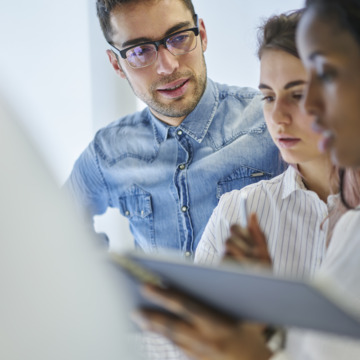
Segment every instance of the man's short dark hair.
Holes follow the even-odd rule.
[[[97,0],[96,3],[97,13],[100,23],[101,28],[106,40],[110,43],[112,43],[112,35],[113,35],[110,21],[110,17],[111,13],[115,8],[123,5],[140,3],[143,2],[149,2],[149,0]],[[183,2],[185,6],[189,9],[193,17],[195,13],[194,7],[191,0],[178,0]]]

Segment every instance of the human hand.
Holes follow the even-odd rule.
[[[256,324],[242,323],[207,306],[178,291],[160,288],[152,285],[144,285],[143,290],[144,296],[169,311],[170,313],[147,309],[139,309],[134,316],[134,321],[145,331],[151,331],[159,333],[168,338],[184,352],[190,358],[196,360],[263,360],[270,358],[271,352],[267,347],[263,333],[265,326]]]
[[[249,218],[248,225],[246,229],[238,225],[232,225],[230,229],[230,235],[225,244],[225,252],[223,260],[234,260],[239,262],[243,262],[262,265],[268,267],[272,267],[272,261],[269,253],[265,236],[260,227],[255,213],[252,213]]]

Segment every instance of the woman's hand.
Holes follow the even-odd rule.
[[[223,260],[232,260],[249,263],[263,265],[268,267],[272,267],[272,261],[268,250],[265,236],[260,227],[255,213],[252,213],[249,218],[248,227],[245,229],[238,225],[232,225],[230,229],[230,235],[225,244],[226,249]]]
[[[216,311],[180,292],[173,290],[159,288],[152,285],[144,285],[143,292],[145,297],[163,307],[171,313],[166,313],[154,310],[142,309],[135,313],[134,320],[143,330],[157,332],[168,338],[176,345],[182,349],[186,355],[192,359],[205,360],[241,360],[250,359],[263,360],[270,358],[271,353],[266,346],[265,338],[263,334],[264,326],[254,324],[242,323]]]

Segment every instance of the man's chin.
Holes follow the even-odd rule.
[[[181,117],[185,117],[191,113],[197,105],[198,101],[191,101],[187,100],[182,97],[171,101],[165,104],[157,102],[148,103],[147,105],[155,112],[162,116],[177,118]]]

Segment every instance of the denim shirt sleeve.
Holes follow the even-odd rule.
[[[94,142],[92,142],[76,161],[71,174],[64,187],[70,194],[81,211],[85,211],[92,216],[98,214],[104,213],[111,204],[108,194],[105,180],[99,168],[99,162],[94,147]]]

